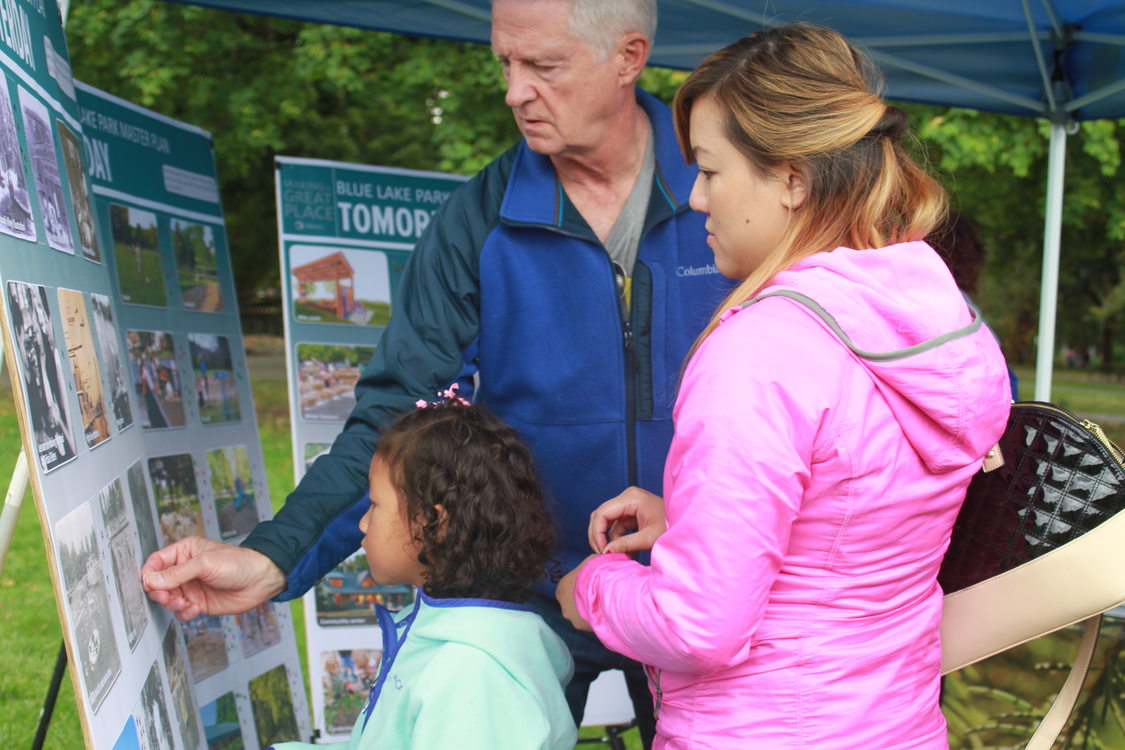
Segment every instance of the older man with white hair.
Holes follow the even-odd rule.
[[[686,205],[696,173],[679,155],[668,107],[636,87],[656,30],[655,0],[494,0],[491,44],[507,81],[506,99],[524,138],[451,195],[420,240],[404,274],[395,311],[356,391],[357,404],[331,451],[317,460],[273,520],[259,524],[239,548],[193,537],[153,554],[143,571],[150,596],[180,617],[242,611],[271,598],[281,601],[303,594],[317,579],[358,548],[369,464],[385,419],[475,371],[475,397],[516,428],[532,450],[554,504],[561,540],[561,568],[572,569],[587,555],[586,528],[590,511],[631,484],[660,492],[663,466],[672,431],[671,410],[682,357],[730,285],[716,270],[701,218]],[[570,646],[576,668],[567,696],[579,724],[589,684],[602,670],[624,668],[646,747],[655,732],[651,701],[642,670],[562,620],[548,585],[531,602]]]

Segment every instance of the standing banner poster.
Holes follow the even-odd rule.
[[[276,177],[281,269],[295,473],[297,482],[316,458],[328,450],[355,403],[354,386],[375,349],[395,303],[399,282],[411,249],[428,224],[434,211],[465,178],[459,176],[278,156]],[[372,580],[361,550],[324,577],[304,599],[314,722],[323,741],[346,740],[378,673],[382,646],[373,608],[377,602],[396,610],[413,602],[410,587],[381,587]]]
[[[116,323],[124,385],[134,401],[136,429],[144,446],[145,464],[132,472],[137,494],[148,489],[158,545],[165,545],[193,534],[237,544],[271,509],[241,330],[211,138],[207,132],[138,107],[78,83],[78,99],[98,224],[104,228],[103,253],[118,301]],[[245,748],[265,747],[275,741],[309,736],[311,728],[289,605],[265,604],[247,613],[225,617],[203,616],[168,630],[181,629],[179,654],[186,655],[187,669],[167,670],[170,687],[180,675],[187,679],[207,743],[239,734]]]
[[[260,748],[275,740],[308,737],[309,719],[289,611],[271,604],[239,617],[201,617],[182,625],[143,594],[139,568],[154,549],[192,533],[236,542],[270,508],[246,367],[210,135],[72,81],[59,11],[52,0],[2,0],[0,18],[0,319],[36,505],[41,520],[85,741],[88,748],[167,748],[201,750],[220,737],[231,747]]]

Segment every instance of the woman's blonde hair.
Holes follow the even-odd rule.
[[[673,104],[679,144],[689,164],[694,162],[690,138],[690,114],[695,101],[710,96],[725,114],[724,134],[761,174],[784,163],[793,166],[806,181],[807,196],[800,207],[792,211],[787,229],[774,252],[726,298],[692,348],[692,353],[714,328],[723,311],[750,298],[780,272],[806,256],[844,246],[862,250],[925,237],[944,215],[947,201],[943,188],[912,159],[899,139],[909,128],[907,114],[880,99],[881,74],[871,61],[834,30],[800,22],[758,31],[710,55],[683,83]]]

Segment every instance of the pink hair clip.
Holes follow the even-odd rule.
[[[437,400],[431,402],[424,399],[418,399],[415,403],[416,408],[423,408],[434,407],[445,404],[456,403],[461,405],[468,406],[469,402],[465,399],[457,395],[456,391],[460,388],[458,383],[452,383],[448,388],[443,391],[436,392]]]

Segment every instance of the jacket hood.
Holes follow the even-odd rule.
[[[414,641],[429,640],[439,643],[458,643],[482,650],[498,662],[516,680],[536,694],[550,692],[535,686],[568,684],[573,671],[573,661],[566,646],[537,613],[526,605],[486,599],[441,599],[430,597],[418,588],[419,608],[409,636]]]
[[[925,242],[911,242],[864,250],[841,248],[808,257],[775,278],[758,296],[792,291],[815,301],[836,323],[835,327],[810,309],[808,313],[851,345],[857,360],[871,373],[874,383],[889,404],[906,437],[930,470],[938,474],[977,462],[996,443],[1007,421],[1012,396],[1005,362],[994,335],[975,312],[970,310],[941,257]]]

